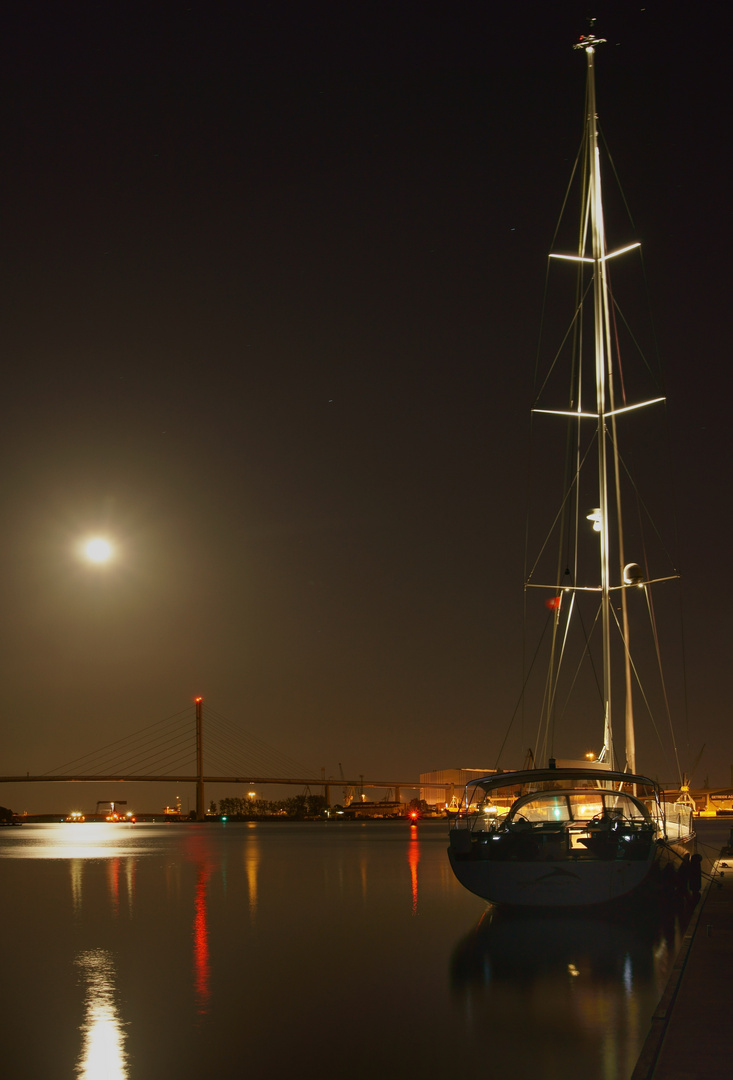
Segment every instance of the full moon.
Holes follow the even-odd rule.
[[[111,545],[105,540],[101,538],[94,538],[87,542],[84,550],[88,559],[97,563],[102,563],[108,561],[112,553]]]

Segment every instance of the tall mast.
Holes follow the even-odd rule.
[[[586,126],[586,142],[588,157],[588,197],[593,266],[594,332],[598,466],[599,511],[597,524],[600,542],[601,621],[602,627],[604,723],[603,746],[599,759],[615,766],[614,755],[611,704],[611,634],[608,463],[606,430],[607,392],[611,393],[611,378],[610,320],[606,260],[606,246],[603,208],[595,90],[594,58],[596,45],[604,42],[591,35],[582,38],[576,48],[584,48],[587,61]]]
[[[583,183],[581,221],[576,255],[551,253],[549,257],[589,264],[592,268],[593,314],[593,362],[595,385],[595,404],[586,411],[583,407],[580,382],[570,411],[534,407],[533,411],[577,419],[578,424],[595,421],[597,452],[598,505],[588,516],[599,535],[599,581],[602,648],[603,746],[598,759],[616,768],[612,720],[611,632],[615,618],[610,596],[620,593],[621,633],[624,646],[626,716],[626,769],[635,772],[635,751],[631,662],[628,642],[627,587],[644,584],[635,563],[625,567],[620,467],[616,434],[616,413],[649,406],[663,400],[658,398],[616,408],[614,397],[614,351],[612,347],[612,320],[608,271],[609,260],[639,246],[637,241],[610,253],[606,246],[595,88],[594,58],[596,46],[605,40],[587,34],[574,47],[585,51],[587,66]],[[547,733],[550,728],[556,685],[550,674],[545,694]],[[558,567],[558,578],[552,587],[573,594],[565,621],[567,633],[576,586],[567,587],[561,580]],[[611,572],[611,522],[613,518],[618,581]],[[580,470],[580,430],[578,426],[576,478]],[[555,627],[557,633],[560,617],[560,597],[557,597]]]

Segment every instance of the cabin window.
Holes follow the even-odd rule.
[[[603,800],[601,796],[590,791],[588,793],[570,795],[569,799],[573,818],[576,820],[587,821],[598,815],[602,815],[604,810]]]
[[[623,795],[612,797],[606,796],[606,806],[611,811],[616,810],[620,812],[622,816],[628,820],[634,820],[643,821],[645,818],[642,808],[631,799]]]
[[[531,822],[560,822],[569,820],[567,801],[565,795],[554,795],[535,799],[524,804],[519,810],[517,816],[522,816]]]

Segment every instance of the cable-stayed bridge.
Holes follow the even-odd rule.
[[[326,777],[324,769],[318,770],[296,761],[268,744],[207,705],[205,729],[202,698],[196,698],[194,716],[190,707],[120,738],[44,773],[36,775],[0,776],[0,783],[77,782],[151,782],[190,783],[196,785],[196,818],[201,821],[205,815],[205,784],[290,785],[323,789],[327,807],[331,804],[330,787],[393,789],[398,802],[401,788],[415,789],[420,785],[414,780],[351,779]]]

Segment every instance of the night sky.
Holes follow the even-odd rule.
[[[546,256],[582,131],[585,58],[570,47],[586,29],[587,5],[575,3],[248,4],[194,1],[180,4],[27,4],[4,19],[2,51],[2,597],[3,775],[41,773],[188,707],[195,696],[314,774],[408,778],[434,768],[494,766],[521,688],[526,439]],[[683,766],[706,744],[694,781],[726,786],[733,760],[727,687],[731,648],[728,554],[730,528],[726,279],[731,236],[726,150],[729,122],[720,22],[704,28],[692,3],[597,3],[599,115],[644,248],[652,307],[669,397],[685,619],[688,700],[673,703]],[[0,803],[33,812],[71,805],[68,788],[5,787]],[[116,547],[113,563],[93,568],[78,556],[82,539],[104,533]],[[527,737],[514,725],[500,764],[521,767]],[[643,736],[639,767],[658,774],[665,768]],[[171,797],[172,789],[127,798],[144,807]],[[600,735],[590,732],[571,752],[597,747]]]

